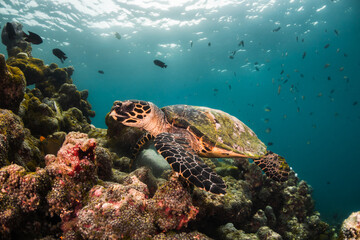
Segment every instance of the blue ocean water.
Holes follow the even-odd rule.
[[[79,90],[88,89],[90,102],[97,115],[91,122],[97,127],[106,128],[104,118],[115,100],[138,99],[151,101],[160,106],[175,104],[201,105],[223,110],[239,118],[255,131],[260,139],[269,145],[269,149],[284,156],[301,179],[307,181],[312,187],[317,209],[324,220],[334,224],[339,223],[353,211],[360,210],[359,172],[360,166],[359,146],[360,126],[360,46],[360,2],[356,0],[253,0],[200,1],[96,0],[0,0],[0,23],[2,28],[9,21],[22,22],[24,31],[31,31],[41,35],[44,41],[41,45],[33,45],[33,56],[44,60],[47,65],[55,61],[60,67],[72,65],[75,69],[73,79]],[[69,58],[63,64],[50,52],[54,48],[61,48]],[[152,63],[156,58],[168,64],[168,68],[161,68]],[[6,53],[5,45],[0,45],[0,53]],[[120,33],[121,39],[115,37],[116,32]]]

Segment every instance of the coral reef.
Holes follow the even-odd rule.
[[[360,211],[356,212],[354,212],[346,219],[345,219],[341,227],[340,236],[339,240],[340,239],[347,240],[359,240],[360,238]]]
[[[85,133],[70,132],[67,136],[60,150],[58,151],[57,156],[50,154],[45,156],[46,166],[46,170],[52,179],[52,188],[47,197],[50,213],[59,215],[64,222],[68,221],[75,217],[77,213],[81,208],[83,203],[82,202],[87,193],[96,182],[96,174],[95,153],[96,141],[93,139],[89,139]]]
[[[2,54],[0,54],[0,87],[1,85],[0,92],[0,108],[9,109],[15,112],[17,112],[20,104],[24,96],[25,88],[26,84],[24,74],[16,67],[12,67],[7,65],[5,61],[5,56]]]
[[[228,187],[226,195],[214,195],[189,185],[180,177],[172,172],[166,162],[158,163],[159,156],[150,147],[140,155],[132,166],[132,149],[144,131],[120,125],[108,115],[104,118],[109,129],[99,129],[92,126],[90,118],[96,115],[87,99],[89,94],[87,90],[79,91],[71,78],[74,68],[60,68],[55,64],[45,65],[44,61],[31,57],[31,44],[24,42],[21,33],[21,24],[13,23],[19,35],[11,41],[5,34],[2,38],[7,47],[9,58],[5,63],[5,57],[0,54],[0,151],[0,226],[0,239],[48,239],[195,239],[253,239],[261,240],[276,239],[330,239],[334,236],[334,230],[321,220],[320,215],[314,209],[314,203],[311,196],[311,187],[304,181],[300,181],[292,171],[288,180],[284,183],[275,182],[265,177],[259,167],[245,159],[203,160],[223,177]],[[359,212],[344,222],[342,230],[342,239],[358,237]],[[25,89],[26,85],[36,85],[33,89]]]

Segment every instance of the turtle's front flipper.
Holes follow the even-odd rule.
[[[134,159],[136,158],[140,151],[143,146],[147,143],[154,138],[150,133],[146,132],[146,134],[145,132],[137,142],[135,148],[134,146],[132,154]]]
[[[290,166],[286,163],[285,159],[277,154],[273,153],[270,150],[263,158],[259,159],[254,159],[254,162],[264,171],[267,176],[274,180],[282,182],[287,181],[290,170]]]
[[[221,177],[220,177],[215,173],[205,164],[202,161],[196,154],[186,149],[186,146],[190,146],[189,145],[188,141],[184,138],[180,136],[168,133],[162,133],[157,135],[154,141],[155,143],[155,147],[160,154],[166,159],[174,171],[179,173],[190,182],[199,188],[200,188],[215,194],[226,194],[226,186]]]

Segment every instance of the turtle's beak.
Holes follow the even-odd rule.
[[[129,112],[133,111],[134,105],[134,103],[127,101],[121,102],[123,101],[115,101],[109,115],[115,120],[122,122],[127,119],[131,117],[129,114]]]

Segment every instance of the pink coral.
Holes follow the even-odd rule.
[[[95,150],[96,144],[95,139],[88,139],[87,134],[76,132],[71,132],[67,135],[63,144],[56,157],[50,154],[45,157],[46,165],[46,170],[53,179],[52,189],[48,194],[47,198],[50,208],[50,212],[57,214],[65,221],[67,221],[76,216],[76,212],[80,210],[82,206],[82,200],[86,195],[88,190],[92,187],[96,180]]]

